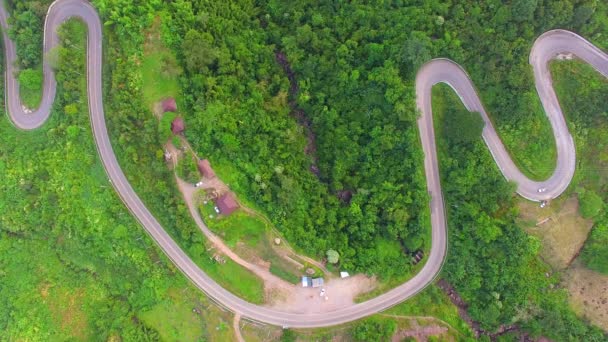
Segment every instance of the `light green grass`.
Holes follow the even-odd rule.
[[[236,263],[230,259],[225,257],[225,263],[219,263],[213,260],[213,251],[205,251],[210,247],[201,241],[201,244],[191,247],[187,254],[192,255],[198,255],[195,261],[207,274],[227,290],[244,299],[252,303],[261,304],[264,302],[264,296],[263,281],[254,274]]]
[[[236,249],[239,243],[243,244],[257,256],[271,263],[270,270],[271,273],[291,283],[297,283],[299,280],[300,272],[295,265],[281,257],[274,249],[272,245],[272,240],[271,229],[268,225],[261,217],[257,217],[247,213],[242,210],[237,210],[229,216],[223,216],[217,217],[213,209],[214,205],[213,202],[209,202],[205,205],[201,205],[200,210],[210,229],[220,236],[231,249]],[[208,217],[213,214],[213,218]]]
[[[192,311],[193,305],[177,300],[162,302],[155,306],[149,311],[143,312],[137,316],[148,326],[153,327],[158,333],[163,341],[199,341],[203,336],[203,321],[197,313]]]
[[[179,85],[176,78],[168,75],[163,71],[165,63],[162,61],[167,58],[173,58],[170,52],[162,50],[161,51],[155,52],[145,55],[141,65],[143,84],[142,91],[143,89],[144,102],[148,107],[152,107],[157,102],[166,97],[178,97],[180,93]]]
[[[149,310],[140,313],[136,316],[147,326],[156,330],[162,341],[178,341],[183,342],[194,341],[229,341],[234,340],[233,331],[231,325],[232,315],[228,312],[223,311],[208,301],[196,292],[188,291],[182,288],[173,288],[166,291],[169,299],[154,306]]]
[[[178,98],[181,92],[177,77],[182,73],[177,64],[175,56],[168,48],[164,46],[160,34],[161,23],[158,17],[146,33],[146,41],[144,47],[144,56],[141,65],[141,69],[143,84],[142,89],[144,102],[148,108],[152,108],[155,103],[166,97],[171,97]]]
[[[472,332],[466,322],[461,319],[458,313],[458,309],[452,304],[447,296],[435,285],[431,285],[414,297],[384,312],[384,314],[402,316],[427,316],[434,317],[448,324],[454,329],[464,336],[468,337],[472,337]]]

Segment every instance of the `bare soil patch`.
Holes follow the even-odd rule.
[[[427,326],[421,326],[417,320],[413,319],[409,321],[410,327],[406,329],[400,329],[394,334],[392,338],[392,342],[398,342],[402,341],[407,338],[414,338],[418,341],[427,341],[429,337],[433,336],[439,338],[443,341],[455,341],[451,336],[446,336],[449,331],[450,330],[446,327],[431,324]]]
[[[602,275],[586,268],[577,259],[565,273],[563,279],[563,285],[569,289],[569,300],[575,312],[608,332],[608,276]]]
[[[82,289],[68,289],[46,284],[41,287],[41,294],[45,300],[54,319],[65,333],[70,336],[75,340],[84,341],[88,340],[88,324],[86,314],[82,311],[83,300],[85,295]]]
[[[576,257],[583,246],[593,225],[592,220],[587,220],[581,217],[578,210],[579,205],[576,197],[571,197],[561,203],[557,202],[553,202],[551,206],[541,208],[535,203],[524,200],[519,201],[520,217],[527,232],[537,237],[541,240],[543,247],[541,251],[541,256],[553,267],[560,270],[567,268]]]

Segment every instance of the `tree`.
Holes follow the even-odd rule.
[[[402,59],[406,66],[412,70],[416,70],[425,63],[431,59],[431,42],[428,36],[422,32],[416,31],[412,31],[403,48],[401,55]]]
[[[464,144],[477,141],[481,135],[485,124],[482,119],[480,114],[475,112],[470,112],[464,109],[459,110],[454,110],[451,117],[445,119],[444,131],[449,142],[455,144]]]
[[[326,254],[329,263],[334,264],[338,263],[339,259],[339,253],[336,251],[332,249],[328,250],[327,250]]]
[[[512,4],[512,12],[514,20],[519,21],[527,21],[532,19],[534,15],[534,11],[535,11],[538,4],[538,0],[515,0]]]
[[[218,52],[213,47],[213,37],[208,32],[202,33],[191,28],[186,34],[182,44],[182,49],[187,69],[192,74],[202,73],[216,61],[218,57]]]

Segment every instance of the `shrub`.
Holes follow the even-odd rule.
[[[584,190],[578,193],[580,208],[579,208],[581,215],[585,218],[592,218],[596,216],[600,213],[604,206],[602,198],[597,194],[593,191],[589,190]]]
[[[28,69],[23,69],[19,74],[19,81],[20,85],[27,89],[32,90],[40,90],[42,86],[42,73],[40,70]]]

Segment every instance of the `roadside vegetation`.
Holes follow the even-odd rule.
[[[61,49],[57,73],[58,87],[55,109],[48,122],[40,129],[28,132],[16,130],[6,118],[0,120],[0,167],[2,171],[0,187],[0,281],[2,288],[0,299],[0,340],[69,340],[73,341],[114,340],[138,341],[177,337],[179,341],[230,340],[233,332],[229,328],[230,316],[223,313],[183,277],[155,246],[128,212],[112,188],[97,156],[89,122],[84,79],[85,30],[79,22],[71,21],[61,29],[62,42],[68,37],[71,43],[69,49]],[[162,322],[158,317],[162,309]]]
[[[581,260],[589,269],[608,275],[608,217],[605,204],[608,199],[606,195],[608,187],[608,107],[605,100],[608,93],[608,82],[594,71],[591,67],[575,62],[560,62],[553,64],[552,71],[556,86],[556,91],[561,100],[564,112],[571,124],[577,148],[578,160],[575,178],[570,190],[576,193],[580,203],[580,212],[583,217],[592,219],[595,224],[581,253]]]
[[[556,277],[546,277],[545,273],[550,272],[550,268],[539,256],[541,245],[539,240],[527,234],[518,224],[512,185],[504,180],[480,136],[481,131],[477,130],[477,138],[461,143],[446,138],[437,138],[441,172],[450,232],[449,239],[450,246],[447,260],[442,272],[468,305],[467,312],[484,330],[495,331],[501,326],[514,324],[534,336],[544,336],[557,340],[567,335],[576,340],[602,340],[604,333],[577,317],[568,305],[567,292],[556,287],[560,280]],[[452,90],[443,84],[436,87],[433,104],[436,132],[453,130],[452,119],[468,113]],[[461,132],[472,137],[472,132]],[[476,129],[472,124],[468,130]]]
[[[202,236],[190,218],[163,159],[161,133],[151,105],[165,95],[179,96],[187,127],[186,135],[196,151],[209,157],[218,172],[244,201],[261,210],[291,243],[308,254],[324,258],[329,249],[339,252],[339,268],[379,275],[387,284],[416,270],[410,262],[412,252],[429,247],[428,205],[417,129],[413,80],[418,66],[434,57],[446,56],[462,64],[470,74],[506,146],[525,173],[540,180],[552,173],[556,161],[552,135],[535,91],[527,57],[535,38],[550,27],[573,28],[600,46],[608,47],[607,3],[576,0],[438,3],[407,5],[347,3],[338,7],[313,1],[172,1],[93,0],[104,22],[104,85],[107,119],[114,150],[131,184],[168,232],[200,266],[226,288],[256,303],[262,300],[260,281],[236,265],[214,263]],[[3,293],[0,297],[0,326],[8,326],[7,339],[34,339],[44,332],[69,339],[119,336],[126,341],[174,337],[180,322],[199,325],[199,317],[185,314],[193,294],[178,299],[174,291],[195,292],[156,248],[114,194],[96,157],[85,108],[82,28],[71,28],[69,49],[61,49],[55,114],[38,132],[16,132],[8,122],[0,123],[2,185],[0,259]],[[469,314],[488,330],[515,323],[533,336],[543,335],[556,340],[602,340],[606,336],[577,317],[567,305],[565,290],[551,288],[558,280],[544,277],[549,267],[538,258],[539,241],[525,234],[516,223],[512,186],[504,181],[479,137],[479,123],[449,92],[439,91],[445,104],[437,113],[442,176],[450,223],[450,249],[443,273],[469,305]],[[21,68],[35,70],[41,63],[42,22],[50,0],[9,1]],[[582,255],[587,264],[598,269],[603,254],[605,209],[599,209],[596,195],[587,204],[597,225]],[[577,179],[581,199],[593,192],[605,202],[604,175],[582,158],[588,174]],[[587,129],[575,117],[577,148],[587,141],[596,159],[604,162],[606,136]],[[580,120],[601,106],[606,95],[592,85],[572,106],[581,109]],[[357,330],[359,336],[396,329],[394,323],[379,323],[374,317]],[[205,318],[207,339],[228,338],[208,335],[225,328],[226,321],[211,323]],[[445,317],[462,331],[452,309],[428,313]],[[63,307],[44,308],[45,279],[51,280],[48,304],[65,303]],[[455,132],[453,117],[471,123]],[[161,323],[158,316],[164,309],[174,315]],[[580,72],[571,83],[590,81]],[[600,119],[586,123],[587,127],[606,125]],[[294,82],[279,61],[284,57]],[[313,136],[306,135],[304,126],[310,126]]]
[[[213,202],[209,200],[208,204],[200,203],[200,211],[205,222],[212,231],[222,238],[228,247],[251,262],[262,260],[270,263],[269,271],[273,274],[293,284],[298,283],[305,270],[299,270],[296,264],[297,260],[292,263],[281,256],[275,248],[281,248],[272,246],[274,240],[271,227],[262,218],[258,216],[240,209],[228,216],[218,216],[215,211]],[[322,276],[321,272],[318,276]],[[281,240],[278,241],[285,243]]]

